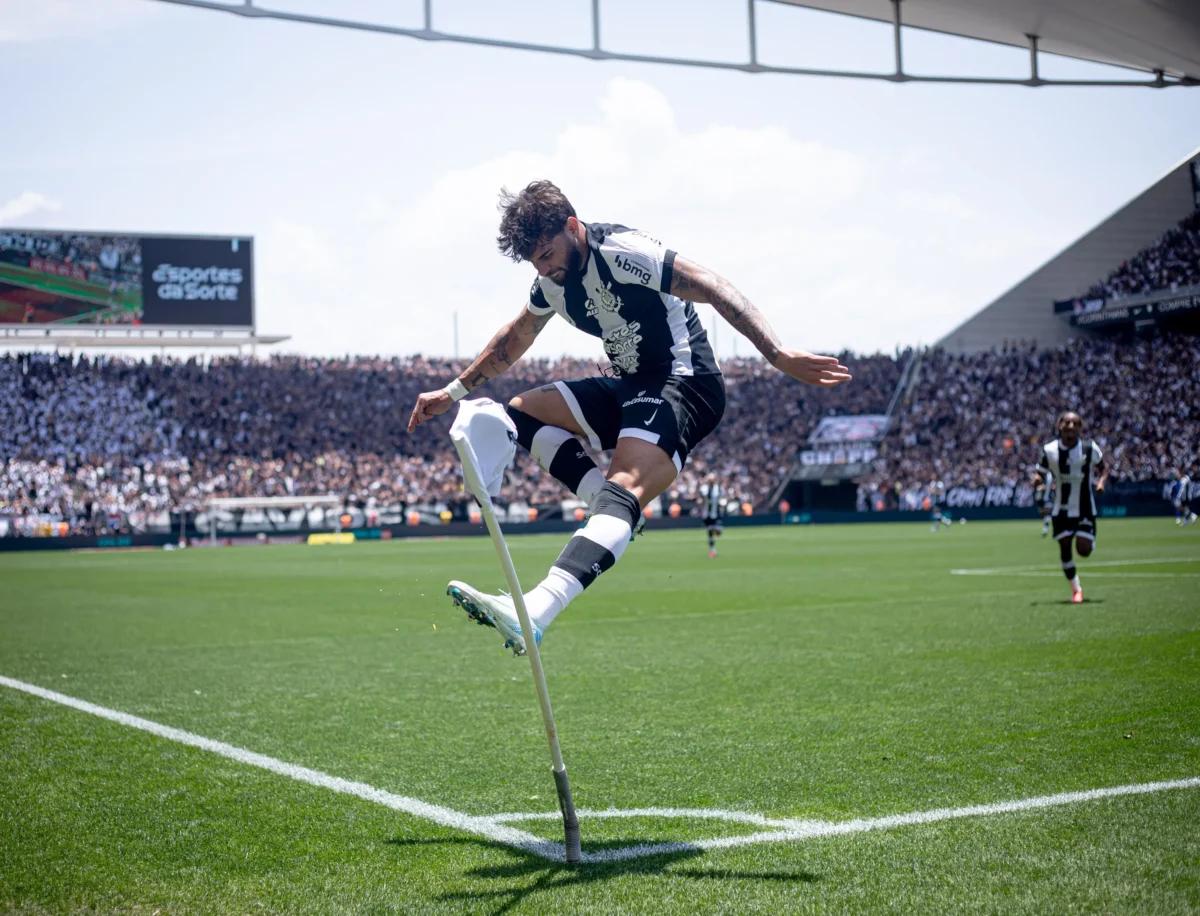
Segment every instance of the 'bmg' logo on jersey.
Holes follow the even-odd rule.
[[[652,278],[652,274],[650,270],[627,256],[619,254],[614,257],[614,262],[617,267],[625,271],[638,280],[644,285],[648,285]]]

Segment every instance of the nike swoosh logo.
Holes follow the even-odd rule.
[[[644,425],[649,426],[653,421],[657,413],[657,408],[651,416],[649,420],[645,421]]]

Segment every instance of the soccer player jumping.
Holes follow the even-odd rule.
[[[771,365],[803,383],[830,388],[852,377],[838,359],[785,348],[760,311],[727,281],[643,233],[617,224],[582,223],[564,194],[549,181],[535,181],[516,194],[501,191],[499,249],[515,261],[529,261],[539,274],[518,317],[502,327],[471,365],[445,388],[419,395],[409,422],[409,431],[514,365],[556,313],[586,334],[601,338],[614,375],[558,382],[513,397],[508,407],[520,444],[548,472],[591,507],[590,519],[568,542],[544,580],[524,597],[537,644],[554,617],[620,558],[645,507],[672,483],[695,446],[715,429],[725,409],[725,388],[721,372],[693,303],[708,303],[751,342]],[[510,597],[483,593],[465,583],[452,580],[447,591],[475,620],[497,628],[518,654],[524,651],[524,638]],[[576,438],[584,437],[595,450],[615,450],[606,475],[598,469]]]
[[[1051,516],[1053,536],[1059,545],[1063,571],[1071,586],[1073,603],[1082,603],[1083,594],[1072,553],[1072,537],[1079,556],[1086,557],[1093,552],[1096,536],[1096,506],[1092,486],[1093,473],[1101,474],[1093,486],[1097,492],[1103,492],[1109,472],[1100,449],[1094,441],[1081,439],[1083,421],[1078,413],[1067,411],[1058,416],[1058,439],[1044,445],[1033,481],[1035,489],[1041,487],[1052,476],[1055,487]]]

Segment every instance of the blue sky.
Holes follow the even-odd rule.
[[[592,61],[243,19],[140,0],[0,0],[0,76],[6,141],[0,144],[0,222],[10,225],[255,235],[259,330],[293,335],[286,349],[310,353],[452,353],[452,316],[457,312],[461,353],[469,356],[522,307],[532,269],[506,262],[494,249],[496,190],[546,176],[563,186],[584,219],[633,224],[728,277],[762,308],[790,347],[867,351],[935,340],[1111,212],[1200,144],[1200,90],[1078,89],[904,85]],[[617,50],[741,58],[745,53],[743,0],[605,0],[604,44]],[[760,2],[760,56],[776,63],[890,69],[888,28]],[[435,27],[533,41],[588,41],[589,0],[435,1]],[[1023,75],[1027,53],[910,31],[905,63],[911,71]],[[352,14],[418,26],[421,0],[278,0],[280,8]],[[557,321],[538,340],[536,355],[600,355],[599,343]],[[1043,75],[1100,74],[1105,68],[1046,58]],[[719,331],[720,355],[734,352],[734,333]]]

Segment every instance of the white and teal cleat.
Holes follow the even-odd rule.
[[[526,654],[525,638],[511,597],[507,594],[493,595],[480,592],[464,582],[453,580],[448,584],[447,593],[453,600],[456,607],[462,607],[469,617],[482,625],[495,627],[505,639],[504,647],[513,649],[514,657]],[[531,622],[533,628],[535,644],[541,646],[542,630]]]

